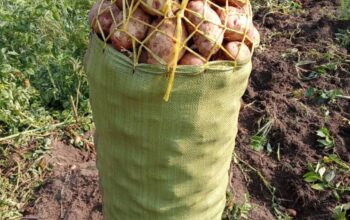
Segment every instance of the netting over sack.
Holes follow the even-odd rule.
[[[252,13],[250,4],[248,0],[217,0],[205,1],[199,0],[193,1],[185,0],[181,1],[175,0],[101,0],[94,5],[89,15],[89,19],[94,32],[98,34],[105,43],[111,43],[113,47],[132,59],[134,68],[141,63],[166,65],[168,69],[168,85],[163,99],[168,101],[173,86],[177,65],[203,65],[207,67],[210,61],[225,60],[231,61],[233,66],[248,63],[251,59],[254,48],[259,42],[259,35],[252,23]]]

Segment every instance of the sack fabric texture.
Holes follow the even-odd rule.
[[[84,64],[88,77],[92,110],[98,138],[97,145],[97,163],[102,191],[104,220],[219,220],[225,207],[228,172],[234,148],[241,98],[246,88],[251,70],[251,62],[241,66],[234,67],[232,62],[223,61],[211,62],[206,66],[178,66],[174,85],[169,102],[165,102],[162,98],[167,85],[167,67],[162,65],[134,64],[131,59],[107,45],[95,35],[91,35],[89,47],[85,57]]]

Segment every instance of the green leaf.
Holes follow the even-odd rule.
[[[336,190],[333,190],[332,193],[336,200],[340,200],[340,196]]]
[[[327,128],[324,127],[322,128],[317,131],[317,136],[322,137],[316,141],[319,143],[320,143],[320,147],[329,148],[333,147],[334,143],[334,141],[332,137],[330,136],[329,131]]]
[[[316,184],[311,185],[311,189],[312,188],[316,190],[322,191],[326,189],[325,185],[320,183],[316,183]]]
[[[328,172],[327,172],[325,176],[324,175],[324,180],[328,183],[330,183],[335,177],[335,172],[336,171],[332,170]]]
[[[318,176],[320,175],[316,173],[312,171],[307,173],[302,177],[304,177],[304,181],[311,183],[311,182],[315,182],[321,180],[320,176]]]
[[[344,204],[336,206],[334,213],[334,218],[337,220],[347,220],[346,218],[346,214],[347,212],[350,208],[350,203],[345,203],[347,204]]]
[[[16,56],[20,55],[15,51],[10,51],[8,52],[7,53],[7,54],[15,56]]]
[[[314,171],[314,167],[312,163],[308,163],[307,168],[308,170],[313,172]]]
[[[321,147],[323,147],[327,146],[327,144],[326,140],[318,139],[317,142],[321,144]]]
[[[307,97],[312,97],[315,93],[315,88],[311,87],[309,87],[306,92],[305,95]]]
[[[264,136],[254,135],[251,139],[251,145],[252,149],[256,151],[260,151],[264,149],[264,145],[265,146],[267,142],[267,138]]]
[[[320,180],[322,180],[316,175],[314,176],[312,176],[304,178],[304,181],[310,183],[316,182]]]
[[[322,137],[326,137],[325,133],[321,130],[318,130],[317,132],[317,136]]]
[[[350,166],[345,162],[338,157],[338,155],[334,154],[330,155],[328,156],[330,157],[324,157],[324,160],[332,161],[339,165],[342,168],[346,170],[350,170]]]
[[[321,165],[320,162],[318,162],[315,169],[315,172],[319,172],[317,171],[319,170]]]

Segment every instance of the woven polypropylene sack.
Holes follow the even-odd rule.
[[[85,58],[85,66],[90,86],[90,97],[94,121],[98,137],[97,146],[97,163],[102,191],[104,219],[109,220],[216,220],[220,219],[225,205],[225,196],[228,183],[228,171],[234,148],[240,104],[240,99],[246,88],[251,70],[251,63],[236,67],[230,62],[212,62],[207,66],[178,66],[174,85],[169,102],[164,102],[162,97],[167,84],[167,67],[162,65],[139,64],[135,67],[130,59],[103,42],[95,35],[91,35],[89,48]]]

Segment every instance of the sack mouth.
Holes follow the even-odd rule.
[[[94,33],[91,33],[90,36],[89,51],[91,49],[99,51],[110,55],[109,59],[111,59],[115,65],[120,65],[121,63],[124,67],[126,65],[132,69],[136,72],[141,72],[147,74],[153,74],[160,75],[167,74],[169,71],[168,66],[160,64],[143,64],[145,63],[138,64],[134,64],[132,59],[124,54],[113,48],[111,45],[107,44]],[[231,61],[211,61],[204,65],[177,65],[176,71],[176,75],[196,75],[205,73],[206,74],[210,73],[213,74],[225,73],[230,72],[235,73],[235,72],[252,65],[250,60],[248,63],[235,65],[235,63]]]

